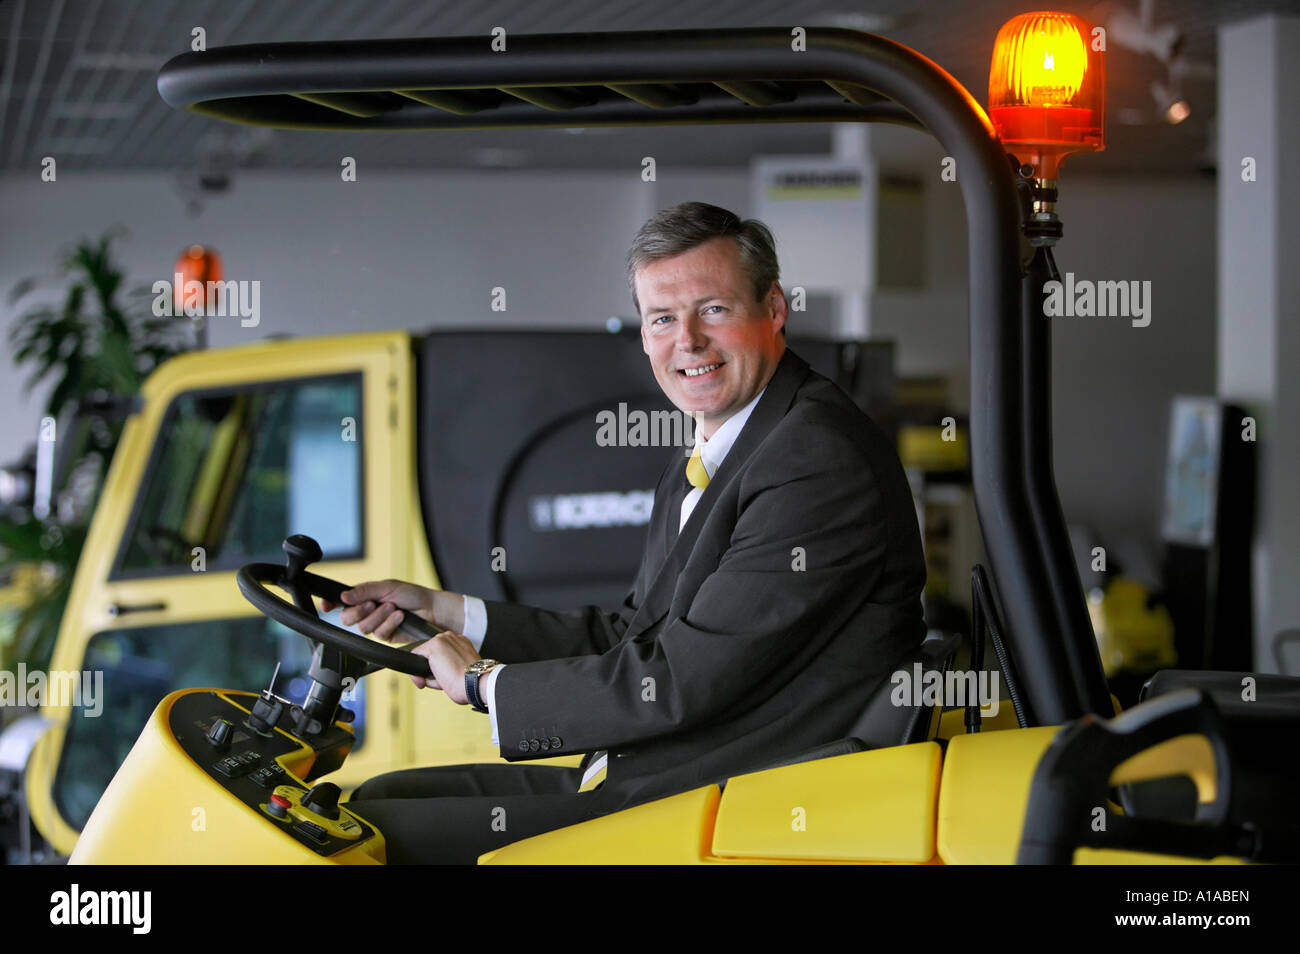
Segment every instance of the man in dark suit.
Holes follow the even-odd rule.
[[[352,800],[357,812],[378,825],[390,842],[390,860],[471,860],[492,847],[733,775],[844,738],[890,670],[925,638],[919,598],[926,574],[910,489],[890,440],[844,393],[785,347],[786,310],[771,235],[762,224],[702,203],[688,203],[658,214],[641,228],[629,256],[629,280],[642,322],[642,343],[665,395],[696,420],[696,447],[689,460],[677,451],[660,477],[641,567],[621,611],[556,612],[465,597],[388,580],[364,584],[345,594],[343,622],[387,639],[408,610],[447,630],[415,650],[429,659],[431,677],[415,680],[489,712],[504,760],[517,761],[588,752],[582,768],[482,765],[420,769],[383,776],[359,787]]]

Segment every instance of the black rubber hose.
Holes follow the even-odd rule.
[[[991,592],[984,567],[977,563],[972,570],[972,585],[983,614],[1016,714],[1019,727],[1026,728],[1030,726],[1033,716],[1028,710],[1027,703],[1022,697],[1014,667],[1002,640],[1001,627],[996,608],[991,597]]]

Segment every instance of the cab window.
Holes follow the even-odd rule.
[[[361,374],[261,383],[256,386],[181,394],[169,407],[115,567],[114,578],[205,570],[232,570],[247,562],[283,560],[280,546],[285,537],[298,532],[317,539],[328,560],[363,558]]]

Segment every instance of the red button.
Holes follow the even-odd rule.
[[[270,800],[275,804],[282,808],[286,808],[290,807],[292,803],[285,797],[279,794],[272,794]]]

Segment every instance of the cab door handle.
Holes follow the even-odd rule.
[[[138,612],[154,612],[166,610],[167,606],[165,602],[160,601],[151,603],[133,604],[110,603],[106,611],[110,617],[115,618]]]

